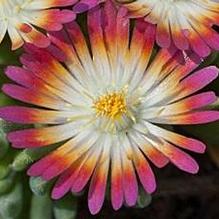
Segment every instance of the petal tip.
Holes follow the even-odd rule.
[[[99,214],[99,212],[101,208],[101,206],[99,206],[95,203],[94,202],[94,201],[89,200],[88,203],[89,210],[92,215],[96,215],[98,212]]]

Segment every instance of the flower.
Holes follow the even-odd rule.
[[[33,43],[40,47],[47,47],[50,42],[47,37],[43,34],[37,29],[34,27],[38,27],[50,31],[54,31],[62,29],[62,24],[72,21],[75,17],[75,13],[69,10],[61,10],[53,8],[55,7],[72,5],[75,0],[26,0],[21,0],[17,1],[13,0],[0,0],[0,43],[1,43],[7,31],[12,42],[12,49],[15,50],[23,45],[24,41]]]
[[[214,102],[217,98],[213,92],[194,94],[215,79],[218,75],[218,69],[212,66],[202,69],[190,74],[198,65],[200,59],[195,54],[185,57],[185,63],[180,64],[179,60],[182,53],[173,48],[160,50],[155,58],[151,59],[155,38],[155,26],[140,20],[136,21],[131,38],[129,29],[131,25],[124,8],[117,10],[111,2],[107,1],[103,7],[99,6],[89,11],[87,23],[89,40],[84,37],[78,24],[74,22],[65,25],[64,30],[57,32],[50,32],[49,36],[54,48],[41,49],[29,44],[25,46],[26,53],[22,55],[21,60],[23,67],[12,66],[7,68],[6,75],[17,84],[5,84],[2,89],[5,93],[15,99],[32,104],[32,106],[7,106],[0,109],[0,117],[8,121],[27,124],[41,124],[34,128],[15,131],[8,134],[8,139],[14,148],[38,148],[60,143],[56,149],[32,165],[28,171],[29,176],[39,176],[48,181],[58,176],[52,191],[52,197],[57,200],[70,191],[74,193],[82,191],[90,180],[88,203],[92,215],[98,213],[103,204],[107,183],[111,183],[111,200],[114,209],[119,209],[124,202],[129,206],[135,205],[138,193],[138,178],[146,192],[151,193],[155,191],[156,186],[155,177],[149,164],[148,159],[156,166],[160,168],[171,162],[181,170],[191,173],[197,173],[198,165],[193,158],[184,152],[185,149],[199,153],[204,153],[205,145],[200,141],[182,136],[166,129],[162,124],[177,125],[207,123],[219,119],[219,112],[206,109],[206,106]]]
[[[191,0],[141,0],[143,1],[137,0],[133,2],[128,1],[118,0],[119,2],[124,3],[124,6],[127,7],[130,12],[130,15],[134,17],[143,17],[146,21],[157,25],[156,36],[156,41],[160,47],[168,48],[172,43],[181,50],[192,50],[200,56],[204,57],[210,54],[211,49],[219,50],[219,34],[211,26],[219,24],[219,2],[214,0],[199,0],[195,1]]]

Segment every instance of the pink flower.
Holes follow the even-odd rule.
[[[15,99],[31,104],[31,106],[8,106],[0,109],[0,117],[6,120],[18,123],[31,124],[41,124],[36,128],[15,131],[8,134],[8,139],[14,148],[32,148],[49,147],[53,144],[59,144],[56,149],[32,165],[28,171],[29,176],[41,176],[45,181],[58,177],[52,192],[52,198],[59,199],[69,192],[77,193],[84,189],[90,180],[88,199],[88,204],[92,214],[98,213],[103,205],[107,183],[111,184],[111,200],[113,208],[117,210],[125,203],[129,206],[135,206],[138,194],[138,183],[141,183],[146,192],[151,193],[155,191],[156,187],[155,177],[148,161],[159,168],[163,167],[170,162],[182,170],[194,174],[198,172],[198,165],[194,159],[184,151],[184,149],[203,154],[206,145],[199,141],[173,132],[159,126],[163,124],[175,125],[198,124],[211,122],[219,119],[219,112],[205,108],[217,99],[212,91],[196,93],[215,79],[218,75],[218,69],[212,66],[191,73],[200,64],[200,60],[195,54],[190,54],[190,58],[185,56],[185,63],[181,64],[178,61],[182,53],[173,48],[167,49],[161,49],[155,57],[151,58],[155,40],[156,26],[137,19],[131,36],[130,31],[130,22],[123,7],[117,10],[111,2],[107,1],[104,7],[97,7],[88,12],[87,26],[89,34],[89,44],[76,22],[66,24],[64,30],[57,32],[50,32],[49,37],[53,45],[46,49],[41,49],[29,44],[24,47],[26,52],[21,56],[22,67],[10,66],[6,71],[6,75],[17,84],[5,84],[2,89],[8,95]]]

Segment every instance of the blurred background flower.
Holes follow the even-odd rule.
[[[133,1],[125,0],[118,0],[118,2],[122,3],[129,11],[131,17],[144,17],[144,20],[157,25],[156,34],[156,41],[159,46],[167,48],[173,43],[179,50],[192,50],[200,56],[204,57],[208,56],[211,52],[211,50],[219,50],[219,35],[212,25],[219,25],[219,2],[212,0],[199,0],[195,1],[191,0],[137,0]]]
[[[14,50],[21,47],[24,42],[29,42],[34,44],[40,47],[47,47],[50,43],[47,37],[39,30],[41,29],[49,31],[54,31],[62,29],[62,24],[69,22],[75,19],[75,14],[73,11],[56,9],[53,7],[62,7],[67,6],[73,4],[74,0],[31,0],[33,1],[25,0],[18,0],[20,1],[12,0],[1,0],[0,5],[0,43],[7,32],[12,42],[12,50]]]

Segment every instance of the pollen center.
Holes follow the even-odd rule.
[[[94,102],[94,107],[98,116],[106,116],[114,120],[121,118],[122,115],[127,112],[127,108],[126,103],[125,96],[124,92],[112,92],[114,93],[107,94],[98,98],[97,101]]]

